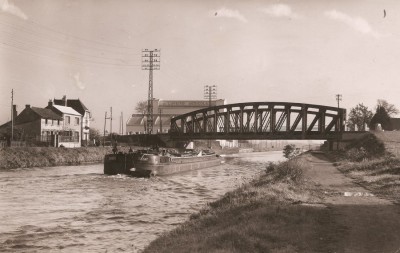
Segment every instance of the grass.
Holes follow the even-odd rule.
[[[307,163],[304,157],[299,157],[280,164],[269,164],[264,175],[232,192],[227,193],[220,199],[208,205],[197,213],[192,215],[188,221],[169,233],[163,235],[149,245],[143,252],[277,252],[281,253],[290,252],[332,252],[336,250],[334,242],[338,237],[335,231],[341,231],[337,224],[330,223],[333,219],[328,209],[317,204],[322,200],[316,192],[316,186],[305,179],[302,172]]]
[[[347,161],[341,161],[338,165],[338,169],[349,176],[357,180],[362,185],[373,192],[374,194],[400,202],[400,159],[387,155],[379,158],[367,159],[358,163]]]
[[[71,148],[62,148],[40,147],[19,147],[17,148],[6,148],[0,149],[0,169],[24,168],[35,167],[57,166],[62,165],[76,165],[84,163],[93,163],[102,161],[106,153],[110,152],[111,147],[93,147]]]

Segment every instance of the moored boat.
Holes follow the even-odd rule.
[[[121,153],[115,154],[109,154],[104,157],[104,174],[112,175],[119,174],[125,174],[138,177],[161,176],[187,171],[196,170],[220,165],[222,161],[220,157],[212,152],[206,151],[198,153],[188,152],[182,154],[165,152],[156,152],[149,150],[140,150],[135,152],[126,154]]]

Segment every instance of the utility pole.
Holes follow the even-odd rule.
[[[105,145],[105,139],[106,127],[107,113],[108,112],[105,112],[104,125],[103,141],[103,148]]]
[[[11,141],[13,141],[14,137],[13,139],[14,132],[13,127],[14,129],[14,113],[13,100],[14,92],[13,94],[13,90],[12,88],[11,95]]]
[[[147,133],[150,134],[152,133],[154,121],[153,123],[153,70],[159,70],[160,68],[160,50],[158,49],[151,50],[146,49],[142,50],[142,70],[149,70],[149,77],[148,98],[148,103],[147,108],[148,106],[147,115]]]
[[[113,120],[112,115],[112,107],[110,107],[110,115],[111,113],[110,118],[110,136],[112,136],[112,118]]]
[[[211,103],[212,99],[217,99],[217,87],[216,85],[208,86],[210,85],[205,85],[204,88],[204,99],[208,99],[209,101],[209,107],[211,107]]]
[[[339,102],[342,101],[342,95],[340,94],[336,94],[337,105],[339,109],[340,105]]]
[[[340,94],[336,94],[336,97],[338,109],[340,108],[340,101],[342,101],[342,95]],[[340,140],[338,136],[337,143],[337,150],[339,150],[339,142]],[[337,128],[339,128],[337,124],[336,129],[336,131],[340,131],[342,130]]]
[[[162,117],[161,119],[162,114],[162,110],[163,109],[159,108],[159,112],[160,126],[160,133],[162,133]]]
[[[217,87],[216,85],[208,86],[210,85],[205,85],[204,88],[204,98],[209,100],[209,102],[208,106],[211,107],[211,100],[217,98]],[[211,148],[211,140],[208,140],[208,147]]]

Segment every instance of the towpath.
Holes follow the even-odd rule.
[[[364,188],[356,184],[352,179],[345,176],[322,154],[314,154],[307,156],[311,166],[305,172],[306,175],[319,186],[325,197],[322,204],[328,209],[331,214],[329,221],[324,221],[326,225],[332,227],[332,231],[327,235],[321,234],[319,239],[330,244],[335,244],[335,248],[340,252],[353,252],[400,253],[400,206],[388,200],[377,197]]]

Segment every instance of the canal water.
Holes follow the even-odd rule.
[[[148,179],[127,177],[122,175],[110,176],[103,175],[103,164],[89,165],[9,170],[0,172],[0,252],[138,252],[158,236],[188,219],[191,214],[198,211],[207,203],[216,200],[228,191],[232,190],[263,172],[266,162],[283,160],[282,151],[240,154],[225,159],[225,163],[219,166],[165,177],[156,177]]]

